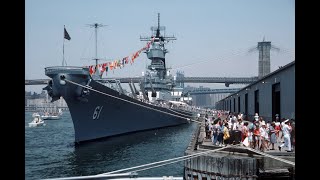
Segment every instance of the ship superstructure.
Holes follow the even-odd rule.
[[[144,52],[147,54],[147,58],[151,60],[151,64],[147,68],[146,72],[144,73],[143,82],[144,88],[147,92],[148,98],[150,101],[159,100],[172,100],[171,96],[173,95],[171,93],[174,86],[175,86],[173,77],[170,73],[166,66],[166,62],[165,57],[166,53],[168,53],[167,49],[165,48],[165,44],[173,40],[177,39],[173,36],[164,36],[160,33],[165,31],[165,26],[160,26],[160,14],[158,14],[158,25],[151,27],[152,35],[151,37],[140,37],[140,41],[152,41],[151,47]]]

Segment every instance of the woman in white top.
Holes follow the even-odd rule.
[[[267,134],[265,121],[262,121],[261,126],[259,129],[260,135],[260,140],[261,142],[260,149],[263,153],[266,148],[266,139],[268,139],[268,134]]]

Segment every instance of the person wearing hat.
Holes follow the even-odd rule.
[[[266,140],[268,139],[268,135],[266,129],[266,125],[265,121],[262,121],[261,123],[261,127],[259,128],[260,136],[260,143],[261,141],[260,149],[263,153],[264,152],[266,148]]]
[[[258,121],[259,120],[259,116],[258,113],[255,113],[254,119],[256,120],[254,121]]]
[[[278,147],[280,152],[281,150],[284,146],[288,148],[287,152],[292,152],[291,149],[291,144],[290,135],[291,129],[289,125],[288,126],[289,120],[290,119],[286,119],[283,123],[284,123],[282,129],[282,131],[284,139],[284,143],[279,146]]]

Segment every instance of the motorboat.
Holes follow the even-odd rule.
[[[32,122],[29,123],[29,127],[31,127],[44,126],[45,124],[43,120],[42,120],[40,115],[37,113],[33,113],[32,117],[34,118]]]

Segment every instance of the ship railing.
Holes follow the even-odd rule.
[[[62,72],[67,71],[67,72],[71,70],[74,71],[80,72],[83,73],[89,70],[88,69],[88,68],[83,67],[71,66],[53,66],[51,67],[46,67],[45,69],[45,73],[56,72],[56,71],[60,71]]]
[[[103,80],[103,84],[108,87],[112,89],[114,89],[113,84],[108,81],[109,80],[105,80],[104,82]],[[99,82],[98,80],[97,82]]]
[[[169,82],[170,82],[172,81],[157,78],[152,78],[151,76],[151,81],[152,83],[156,83],[165,85]],[[146,77],[144,80],[145,83],[148,83],[149,81]]]
[[[164,63],[160,62],[155,62],[151,63],[151,65],[164,65]]]
[[[118,92],[122,93],[123,94],[124,94],[123,87],[122,89],[120,80],[118,80],[116,79],[115,81],[117,85],[118,89]]]
[[[164,65],[162,64],[151,64],[153,65],[149,65],[148,68],[149,69],[155,68],[156,69],[165,69]]]
[[[107,80],[104,80],[100,82],[101,81],[96,81],[101,83],[103,82],[105,86],[106,86],[112,89],[117,91],[122,94],[126,94],[125,93],[121,85],[121,84],[120,80],[116,79],[111,79]],[[115,82],[116,86],[113,86],[115,85],[111,82]]]

